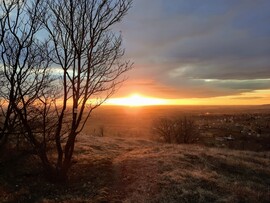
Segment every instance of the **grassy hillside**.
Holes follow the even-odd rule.
[[[167,202],[269,202],[270,196],[270,152],[251,152],[209,148],[192,145],[168,145],[145,140],[102,137],[96,137],[84,135],[77,140],[77,148],[73,167],[70,174],[70,180],[65,186],[46,182],[40,174],[40,169],[35,158],[27,156],[20,157],[20,162],[14,160],[2,161],[0,165],[0,202]]]

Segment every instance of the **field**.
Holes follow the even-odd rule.
[[[74,165],[71,170],[69,181],[63,185],[55,184],[47,182],[42,175],[37,158],[24,154],[19,154],[17,158],[1,160],[0,165],[0,202],[165,202],[269,202],[270,196],[270,154],[269,150],[254,150],[234,150],[227,146],[218,147],[214,146],[210,147],[204,143],[197,143],[190,145],[181,145],[160,143],[153,140],[152,125],[154,118],[183,114],[187,115],[238,114],[246,113],[255,114],[267,113],[267,108],[263,107],[222,107],[145,107],[137,108],[111,107],[105,106],[95,111],[88,122],[84,132],[77,138],[74,160]]]
[[[94,136],[122,137],[125,138],[138,138],[150,140],[157,140],[157,135],[153,133],[154,123],[155,120],[163,117],[170,118],[185,116],[192,117],[198,125],[200,129],[200,139],[197,144],[201,144],[212,147],[222,147],[234,149],[257,151],[261,151],[270,150],[270,109],[268,105],[262,106],[177,106],[162,106],[140,107],[119,107],[105,106],[94,111],[87,124],[83,132]],[[228,142],[224,142],[224,138],[230,136],[234,138]]]
[[[196,115],[208,113],[228,113],[255,112],[262,112],[266,110],[263,108],[249,106],[245,107],[233,106],[229,107],[209,106],[160,106],[138,107],[103,106],[94,111],[87,124],[84,130],[84,133],[95,135],[100,135],[101,128],[103,128],[105,136],[129,137],[144,138],[152,138],[152,132],[151,132],[153,120],[160,117],[168,117],[180,115]]]

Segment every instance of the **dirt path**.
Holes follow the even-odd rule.
[[[143,154],[145,155],[141,157],[141,153],[147,152],[147,147],[142,149],[136,149],[131,151],[127,153],[124,153],[118,156],[113,160],[114,175],[114,182],[112,185],[112,196],[120,200],[125,200],[130,201],[135,200],[138,202],[147,202],[157,193],[159,189],[157,184],[158,174],[158,169],[155,164],[151,164],[153,163],[152,157],[148,157],[147,154]]]
[[[78,151],[83,153],[78,153],[78,164],[86,163],[84,164],[92,163],[89,167],[93,169],[91,174],[95,174],[96,177],[102,177],[98,180],[94,180],[90,181],[100,185],[95,192],[94,198],[93,202],[121,202],[131,198],[136,199],[143,196],[144,197],[152,196],[157,190],[155,182],[158,173],[157,168],[148,163],[152,161],[150,157],[147,157],[147,151],[156,145],[154,142],[146,140],[136,139],[106,138],[88,137],[92,139],[90,143],[81,139]],[[90,176],[85,170],[81,172],[86,175],[81,178],[86,178]],[[79,176],[75,173],[75,177]],[[87,137],[83,138],[87,140]]]

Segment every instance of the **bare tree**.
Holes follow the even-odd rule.
[[[9,99],[7,99],[8,103],[6,105],[5,96],[8,97],[10,92],[5,91],[5,87],[6,81],[4,69],[5,65],[1,64],[0,73],[0,97],[1,117],[0,124],[1,122],[0,129],[0,146],[6,143],[7,139],[7,135],[12,128],[13,125],[11,121],[10,123],[12,112],[11,104],[9,104]],[[0,4],[1,13],[0,20],[1,31],[0,34],[1,55],[1,60],[3,57],[4,52],[5,54],[3,43],[5,35],[8,29],[7,27],[8,23],[8,20],[12,14],[10,13],[15,9],[16,5],[16,2],[14,1],[9,2],[5,1],[1,1]],[[14,94],[10,94],[10,98]],[[3,60],[0,61],[3,63]],[[13,121],[16,119],[12,119]]]
[[[193,143],[198,139],[199,135],[198,127],[193,119],[185,116],[184,117],[180,116],[173,119],[165,118],[160,118],[154,121],[153,126],[153,132],[155,136],[157,136],[158,139],[167,143],[179,143],[177,144],[183,143],[187,144],[188,143]]]
[[[193,119],[189,117],[185,116],[184,117],[180,118],[182,117],[176,119],[174,124],[175,128],[175,135],[176,143],[194,143],[197,139],[199,136],[199,134],[198,127]]]
[[[52,80],[49,75],[49,67],[50,61],[49,54],[48,41],[40,42],[36,37],[41,28],[41,23],[38,19],[44,14],[44,6],[40,0],[27,1],[17,0],[2,0],[0,4],[1,16],[1,28],[0,33],[1,39],[0,43],[1,59],[1,75],[0,104],[2,118],[3,116],[0,135],[0,142],[5,143],[8,137],[15,134],[23,137],[31,143],[38,153],[42,145],[35,135],[32,121],[36,121],[38,114],[34,111],[42,94],[47,90]]]
[[[92,111],[103,103],[107,98],[111,96],[124,80],[122,75],[133,66],[130,62],[121,60],[125,50],[121,49],[122,41],[121,35],[117,35],[111,30],[113,25],[121,20],[130,8],[132,0],[71,0],[67,1],[61,0],[56,1],[52,0],[43,1],[39,0],[2,0],[0,6],[2,13],[0,18],[1,28],[0,37],[1,65],[1,81],[0,104],[3,121],[1,126],[0,141],[5,141],[9,134],[17,133],[24,137],[40,158],[46,173],[54,180],[66,180],[68,171],[71,166],[76,137],[83,129]],[[53,77],[49,67],[51,63],[58,67],[58,71],[60,86]],[[43,34],[48,40],[38,41],[39,34]],[[48,144],[53,147],[49,152]],[[57,86],[57,90],[53,91],[53,86]],[[56,156],[50,156],[50,152],[56,154]]]
[[[153,126],[153,133],[159,141],[162,141],[166,143],[173,143],[175,142],[174,131],[175,133],[174,126],[174,121],[168,118],[159,118],[155,120],[154,119]]]
[[[92,111],[103,103],[109,97],[114,93],[119,84],[123,82],[122,74],[129,70],[132,66],[131,62],[121,61],[124,51],[121,47],[122,41],[121,35],[117,35],[111,30],[113,25],[121,20],[131,6],[131,0],[67,0],[69,1],[61,0],[56,1],[52,0],[48,0],[48,5],[49,10],[46,17],[42,19],[51,40],[51,44],[54,48],[52,60],[61,70],[63,97],[57,101],[57,126],[53,134],[57,153],[57,160],[52,160],[50,166],[56,166],[47,168],[50,174],[62,180],[66,179],[68,170],[71,166],[72,157],[75,145],[75,139],[82,130]]]

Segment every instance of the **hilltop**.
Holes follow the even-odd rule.
[[[237,151],[226,149],[209,148],[193,145],[175,145],[163,144],[145,140],[102,137],[95,137],[83,134],[77,142],[77,148],[73,167],[70,174],[70,180],[65,186],[46,182],[40,174],[40,169],[35,166],[36,159],[32,157],[25,157],[16,165],[11,161],[0,164],[0,192],[1,202],[99,202],[267,202],[270,197],[269,187],[270,183],[270,152],[259,152]],[[10,170],[5,170],[2,164],[10,165]],[[31,168],[28,163],[32,164]]]

